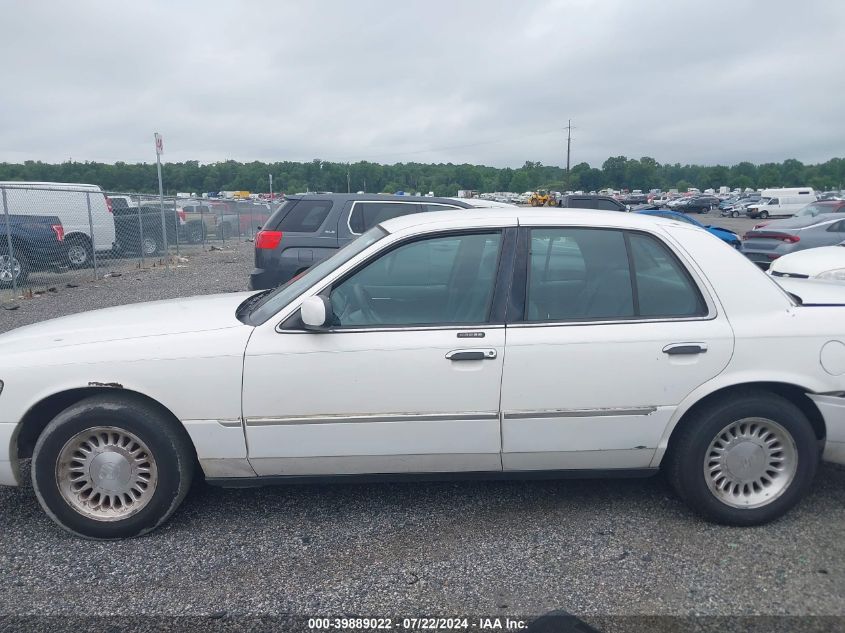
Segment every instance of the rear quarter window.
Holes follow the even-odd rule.
[[[317,231],[323,224],[332,208],[332,200],[301,200],[284,216],[279,225],[278,229],[284,232],[293,232],[312,233]]]

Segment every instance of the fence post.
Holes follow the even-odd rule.
[[[7,244],[10,258],[9,265],[12,278],[13,299],[17,297],[17,280],[12,262],[14,259],[14,253],[12,241],[7,199],[7,192],[5,187],[2,187],[2,198],[6,227]]]
[[[144,236],[143,223],[141,209],[142,205],[141,202],[141,198],[140,193],[137,197],[138,201],[138,212],[139,232],[139,236],[140,241],[139,248],[141,264],[142,269],[145,265],[144,248]]]
[[[176,250],[177,258],[180,254],[179,245],[179,236],[178,236],[180,224],[179,223],[180,218],[179,217],[176,199],[174,196],[174,226],[175,228],[174,235]]]
[[[163,194],[160,198],[160,207],[161,223],[163,236],[165,259],[166,267],[168,271],[170,270],[169,261],[169,247],[167,231],[166,224],[166,218],[164,208],[164,201]]]
[[[93,223],[90,197],[90,193],[86,191],[86,200],[88,217],[90,234],[91,250],[93,263],[94,277],[95,282],[98,278],[98,268]]]

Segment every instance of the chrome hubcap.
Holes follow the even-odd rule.
[[[71,263],[78,265],[85,263],[87,259],[87,252],[85,247],[77,244],[78,245],[73,245],[68,248],[68,258]]]
[[[79,433],[69,440],[62,449],[57,462],[56,475],[61,494],[65,501],[78,512],[86,517],[100,521],[122,520],[138,512],[148,504],[155,491],[157,483],[157,469],[154,457],[144,442],[132,433],[116,427],[93,427]]]
[[[19,261],[15,258],[9,255],[0,255],[0,280],[7,282],[10,282],[18,277],[21,271],[21,266]]]
[[[153,239],[145,238],[143,242],[143,251],[145,255],[149,255],[155,253],[157,249],[157,244]]]
[[[767,505],[780,496],[788,487],[794,478],[797,467],[797,449],[791,435],[779,423],[763,418],[745,418],[725,426],[710,444],[704,458],[704,473],[709,489],[722,502],[730,506],[740,508],[753,508]]]

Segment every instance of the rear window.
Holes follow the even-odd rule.
[[[350,216],[349,225],[352,233],[361,234],[382,222],[392,218],[420,212],[420,204],[412,203],[368,201],[360,201],[354,203]]]
[[[326,219],[332,207],[332,201],[328,199],[324,200],[301,200],[284,216],[278,228],[282,231],[312,233],[317,231]]]

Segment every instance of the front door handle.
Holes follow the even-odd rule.
[[[489,359],[495,359],[497,356],[497,351],[494,349],[459,349],[457,350],[452,350],[446,354],[445,358],[452,361],[482,360]]]
[[[686,342],[684,343],[676,343],[665,346],[662,351],[669,355],[691,355],[705,353],[707,352],[707,345],[703,343],[696,343]]]

